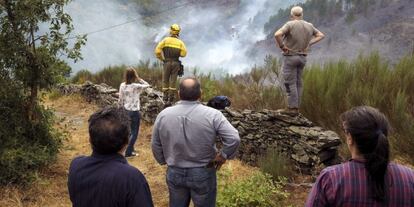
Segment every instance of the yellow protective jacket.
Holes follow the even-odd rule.
[[[162,61],[165,60],[177,60],[178,62],[179,57],[185,57],[187,53],[186,47],[183,41],[175,37],[166,37],[158,44],[155,50],[155,53],[156,57]]]

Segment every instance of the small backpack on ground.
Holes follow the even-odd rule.
[[[226,96],[216,96],[214,97],[208,101],[207,106],[217,109],[222,110],[220,109],[225,109],[225,107],[229,107],[231,104],[231,103],[230,99]]]

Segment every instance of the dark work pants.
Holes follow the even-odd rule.
[[[179,61],[166,61],[165,60],[164,65],[163,85],[164,99],[165,101],[173,103],[176,101],[177,91],[177,81],[178,73],[180,69],[180,65],[181,65]]]

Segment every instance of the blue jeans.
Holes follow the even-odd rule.
[[[131,130],[129,142],[128,146],[126,150],[125,155],[127,156],[131,155],[134,150],[134,146],[138,136],[138,134],[140,123],[140,112],[138,111],[128,111],[128,114],[130,118],[130,126]]]
[[[184,168],[168,167],[167,172],[166,179],[169,190],[169,207],[188,207],[191,199],[193,202],[195,207],[215,207],[216,199],[217,187],[216,176],[216,172],[215,168]]]

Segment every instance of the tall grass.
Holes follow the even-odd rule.
[[[293,166],[292,164],[286,155],[281,153],[277,148],[269,148],[264,155],[260,156],[258,162],[258,166],[260,167],[261,171],[268,174],[272,176],[272,178],[276,180],[288,178],[291,178],[292,174]]]
[[[414,56],[405,57],[397,64],[392,67],[375,52],[369,56],[362,56],[351,62],[343,61],[333,62],[322,65],[312,65],[307,67],[304,74],[304,87],[302,103],[300,108],[301,112],[312,121],[329,129],[341,132],[338,118],[341,113],[355,106],[368,105],[378,108],[387,115],[392,124],[394,130],[390,138],[395,154],[400,155],[414,163],[414,114]],[[197,69],[185,72],[196,76],[200,79],[203,91],[203,102],[217,95],[227,95],[232,101],[232,108],[259,110],[264,109],[277,109],[285,107],[285,97],[279,85],[280,75],[280,63],[277,58],[267,56],[263,66],[256,66],[248,73],[237,75],[224,75],[218,78],[211,73],[200,73]],[[98,83],[103,82],[117,88],[122,80],[122,76],[125,66],[107,67],[96,74],[90,74],[84,71],[78,73],[72,80],[76,82],[80,80],[91,80]],[[162,79],[162,68],[160,64],[144,61],[137,65],[139,75],[156,87],[160,88]]]
[[[327,128],[341,131],[338,119],[339,115],[345,111],[355,106],[364,105],[369,105],[377,108],[381,111],[386,114],[392,124],[393,132],[390,140],[395,153],[404,157],[414,162],[414,93],[414,57],[405,57],[396,65],[392,68],[377,54],[373,54],[367,57],[360,57],[353,62],[349,63],[343,61],[322,66],[312,66],[304,73],[304,84],[303,101],[301,105],[301,109],[305,116]]]
[[[82,84],[86,81],[91,81],[95,83],[105,83],[117,89],[122,82],[123,82],[124,78],[124,73],[128,66],[124,65],[120,65],[118,66],[112,66],[106,67],[94,74],[93,74],[87,70],[82,70],[76,73],[71,79],[72,83]],[[139,64],[132,66],[137,69],[137,72],[139,76],[150,83],[155,86],[159,86],[161,89],[162,77],[162,67],[158,62],[152,63],[148,60],[146,61],[139,61]]]

